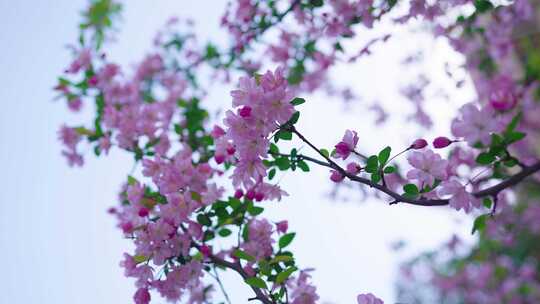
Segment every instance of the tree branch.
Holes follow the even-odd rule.
[[[244,280],[250,277],[244,270],[239,262],[235,263],[227,261],[210,253],[206,257],[216,265],[230,269],[238,273]],[[265,304],[276,304],[266,295],[265,295],[262,289],[249,285],[254,292],[256,296],[252,299],[260,300],[259,301]],[[192,241],[192,245],[200,251],[201,251],[201,247],[196,243]]]
[[[288,129],[295,134],[305,143],[313,149],[326,160],[326,162],[302,155],[298,155],[297,157],[335,170],[350,180],[363,184],[376,189],[384,193],[393,198],[392,204],[396,204],[400,202],[422,206],[442,206],[450,204],[448,199],[426,199],[422,198],[418,199],[414,199],[406,197],[392,190],[384,185],[372,182],[371,180],[363,177],[354,175],[349,173],[330,158],[324,154],[313,144],[292,126]],[[540,171],[540,161],[530,166],[525,166],[520,172],[493,186],[477,192],[473,193],[476,198],[480,198],[488,196],[496,197],[500,192],[516,185],[524,179],[537,172]]]

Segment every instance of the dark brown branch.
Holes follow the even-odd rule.
[[[392,204],[396,204],[400,202],[422,206],[442,206],[450,204],[448,199],[426,199],[422,198],[418,199],[414,199],[406,197],[390,189],[384,185],[372,182],[370,179],[350,174],[330,158],[323,153],[292,126],[288,129],[300,138],[303,142],[307,144],[326,160],[326,162],[302,155],[298,155],[298,157],[335,170],[339,172],[350,180],[363,184],[376,189],[384,193],[393,198]],[[501,182],[498,184],[480,191],[473,193],[474,197],[480,198],[490,196],[495,197],[502,191],[518,184],[524,179],[537,172],[540,171],[540,161],[530,166],[526,166],[518,173]]]
[[[250,277],[244,270],[239,262],[234,263],[225,260],[221,258],[210,253],[207,257],[216,265],[230,269],[236,272],[245,280]],[[255,300],[255,299],[265,304],[274,304],[274,302],[267,296],[263,293],[262,289],[249,285],[254,292],[256,296],[251,299]],[[192,245],[200,251],[201,251],[201,246],[192,241]]]

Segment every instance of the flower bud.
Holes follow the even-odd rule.
[[[257,192],[255,195],[255,200],[258,202],[262,201],[264,198],[264,193],[260,192]]]
[[[143,207],[139,209],[138,214],[141,217],[145,217],[149,215],[149,210],[147,208]]]
[[[344,174],[343,176],[340,172],[333,170],[332,169],[332,173],[330,177],[330,178],[333,182],[337,183],[341,182],[344,178]]]
[[[246,118],[250,116],[251,115],[251,111],[252,111],[251,107],[247,106],[242,107],[239,111],[239,115],[244,118]]]
[[[411,146],[411,148],[416,150],[421,149],[422,149],[428,145],[427,141],[425,139],[419,138],[421,139],[416,139]]]
[[[242,197],[244,194],[242,190],[241,189],[237,189],[234,194],[234,197],[238,199],[242,198]]]
[[[255,198],[256,194],[254,190],[253,189],[249,189],[251,190],[248,190],[245,196],[248,200],[253,200]]]
[[[448,146],[452,143],[452,141],[446,137],[442,137],[442,136],[434,139],[433,144],[434,148],[439,149],[444,148]]]
[[[288,229],[288,221],[286,220],[284,220],[276,223],[277,231],[280,233],[286,233]]]
[[[220,154],[214,156],[214,157],[217,164],[220,164],[224,162],[225,160],[225,156],[223,155],[218,155]]]
[[[347,165],[346,170],[347,172],[353,175],[355,175],[359,173],[361,169],[361,167],[358,163],[352,162]]]

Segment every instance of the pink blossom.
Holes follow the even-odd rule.
[[[251,221],[249,225],[248,236],[248,241],[242,245],[244,250],[249,254],[253,256],[258,260],[267,257],[271,255],[273,251],[272,246],[274,242],[272,238],[273,229],[271,224],[265,219],[257,219]]]
[[[366,293],[368,294],[361,294],[357,296],[357,300],[358,304],[383,304],[384,302],[380,299],[378,298],[374,295],[370,293]]]
[[[445,181],[441,184],[441,187],[438,192],[442,197],[450,194],[449,205],[457,210],[463,209],[467,214],[474,208],[480,207],[479,200],[474,197],[471,193],[467,192],[465,188],[457,178],[452,178],[451,180]]]
[[[485,145],[490,143],[491,137],[491,133],[498,131],[498,123],[492,110],[486,107],[481,109],[470,103],[465,105],[460,109],[461,117],[453,121],[452,126],[452,134],[458,137],[462,137],[472,146],[479,142]]]
[[[141,183],[135,182],[134,184],[130,185],[128,185],[126,193],[127,195],[127,199],[132,203],[137,203],[143,198],[144,192],[144,187],[139,184]]]
[[[315,304],[319,298],[318,293],[317,295],[316,287],[312,285],[309,281],[311,277],[309,276],[308,270],[303,270],[305,271],[301,271],[297,278],[290,279],[287,285],[290,289],[290,304]]]
[[[82,106],[82,102],[81,98],[78,97],[70,100],[68,100],[68,107],[71,111],[75,112],[79,112],[81,110]]]
[[[341,157],[343,160],[347,159],[351,152],[355,149],[359,139],[357,135],[356,131],[346,130],[346,131],[343,137],[342,141],[335,145],[335,157],[337,158]]]
[[[447,161],[441,158],[441,156],[428,149],[422,152],[416,151],[412,152],[408,157],[408,161],[414,168],[407,172],[407,178],[413,180],[417,180],[421,187],[422,186],[434,185],[435,179],[444,180],[447,178]]]

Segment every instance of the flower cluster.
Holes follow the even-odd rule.
[[[279,189],[263,182],[263,179],[266,175],[266,168],[263,163],[263,159],[267,158],[272,133],[276,131],[289,120],[294,112],[294,107],[290,102],[294,96],[284,76],[282,67],[273,72],[269,71],[260,76],[240,78],[238,89],[231,92],[233,99],[233,106],[237,108],[235,112],[230,110],[226,112],[226,116],[224,120],[225,130],[224,135],[217,127],[216,146],[216,161],[221,163],[226,156],[221,153],[225,152],[235,164],[235,168],[232,177],[234,186],[246,188],[247,193],[254,192],[255,195],[260,194],[269,199],[280,198],[282,193]]]

